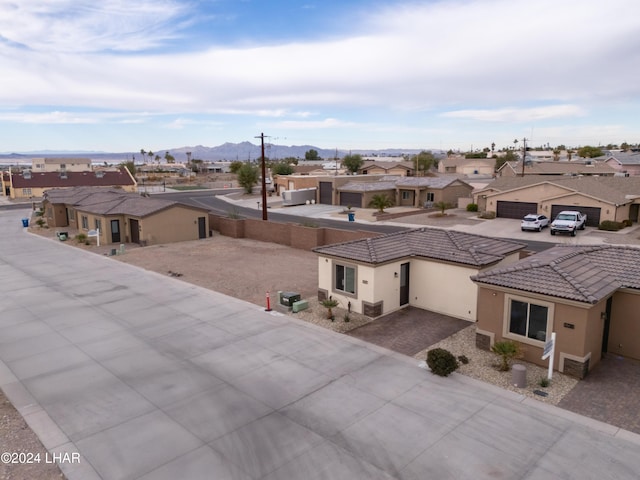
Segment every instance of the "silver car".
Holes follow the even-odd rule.
[[[542,231],[542,229],[549,226],[549,219],[545,215],[529,214],[522,219],[521,224],[521,231],[530,230]]]

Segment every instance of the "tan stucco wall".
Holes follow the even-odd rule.
[[[619,291],[614,294],[612,304],[608,346],[608,352],[640,360],[640,308],[637,307],[640,303],[640,293],[625,291]]]
[[[175,206],[171,208],[143,218],[139,219],[140,231],[140,241],[146,241],[148,245],[177,242],[191,240],[195,240],[199,239],[198,220],[199,217],[205,217],[205,237],[208,236],[209,228],[209,220],[207,212],[195,210],[179,206]]]
[[[477,286],[470,280],[470,276],[476,274],[478,270],[455,265],[442,263],[412,260],[410,270],[410,304],[417,307],[471,321],[476,321],[476,311]]]
[[[573,193],[575,194],[564,195],[539,202],[543,213],[549,216],[552,210],[552,205],[574,205],[577,210],[581,207],[595,207],[601,209],[601,215],[600,220],[615,220],[616,212],[616,206],[584,195]],[[628,207],[627,209],[627,216],[628,214]]]
[[[561,369],[560,358],[567,357],[581,361],[586,357],[590,356],[589,369],[599,362],[601,355],[602,329],[603,322],[600,317],[600,311],[604,309],[603,302],[595,306],[567,304],[555,302],[553,306],[553,314],[551,330],[556,332],[556,345],[554,359],[554,369]],[[516,336],[505,337],[505,333],[508,329],[508,324],[505,318],[506,311],[505,292],[500,290],[480,286],[478,291],[477,318],[477,329],[495,334],[494,341],[499,341],[505,339],[517,340]],[[532,340],[525,343],[519,342],[524,348],[524,360],[543,366],[548,366],[548,360],[541,360],[544,344]],[[509,295],[536,303],[542,304],[550,302],[551,297],[530,297],[524,292],[514,292]],[[574,328],[564,327],[565,323],[571,324]]]
[[[541,201],[541,199],[559,196],[568,192],[568,190],[549,184],[540,184],[507,192],[497,193],[493,195],[487,195],[486,210],[496,212],[498,201],[519,202],[533,202],[537,203]],[[536,212],[540,214],[545,212]]]

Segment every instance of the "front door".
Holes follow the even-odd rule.
[[[198,223],[199,239],[203,239],[206,238],[206,218],[204,217],[198,217]]]
[[[139,224],[138,220],[134,219],[130,219],[129,222],[130,222],[131,238],[131,242],[137,245],[140,241],[139,236]]]
[[[121,239],[120,229],[120,225],[119,220],[111,220],[110,224],[111,226],[111,243],[120,243]]]
[[[405,263],[401,264],[400,271],[400,307],[409,303],[409,271],[410,263]]]

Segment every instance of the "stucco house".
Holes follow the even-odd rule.
[[[478,159],[468,159],[463,156],[456,155],[448,157],[439,161],[438,166],[438,172],[444,174],[453,174],[470,176],[485,175],[489,175],[490,176],[494,174],[496,161],[492,158]]]
[[[421,228],[376,237],[319,247],[313,250],[318,256],[318,296],[320,300],[330,297],[339,301],[344,308],[375,318],[408,306],[413,306],[471,321],[476,320],[477,296],[478,287],[469,278],[490,268],[515,263],[525,245],[517,242],[434,228]]]
[[[555,370],[583,378],[608,352],[640,360],[640,248],[625,246],[558,246],[506,266],[501,266],[479,273],[471,278],[478,285],[476,342],[478,347],[488,349],[497,341],[510,338],[524,346],[525,360],[546,366],[548,361],[541,360],[545,342],[551,338],[551,333],[556,331],[556,346],[553,361]]]
[[[486,187],[473,193],[475,203],[477,203],[480,211],[494,212],[499,217],[519,219],[530,213],[537,213],[553,218],[562,210],[578,210],[587,214],[587,225],[594,226],[605,220],[622,221],[628,219],[634,222],[639,221],[640,195],[640,177],[624,177],[564,176],[551,178],[544,176],[527,176],[523,177],[500,177]]]
[[[92,162],[90,158],[70,158],[56,157],[54,158],[47,157],[43,158],[32,158],[32,172],[58,172],[62,171],[73,172],[84,172],[93,170]]]
[[[370,161],[365,161],[362,167],[358,171],[359,174],[364,175],[385,175],[408,176],[414,175],[415,171],[415,165],[411,162]]]
[[[209,230],[209,218],[207,209],[184,204],[178,202],[110,189],[83,187],[79,188],[49,190],[45,192],[43,202],[44,216],[49,227],[62,231],[76,231],[82,233],[100,229],[100,244],[137,243],[143,245],[149,245],[207,238]]]
[[[79,187],[83,186],[90,187],[116,187],[128,192],[135,192],[137,188],[136,181],[127,169],[122,167],[116,170],[72,171],[34,171],[26,170],[20,173],[4,172],[2,176],[2,190],[3,194],[13,199],[22,199],[41,198],[46,190]]]
[[[612,176],[617,172],[614,168],[606,162],[602,161],[587,159],[572,161],[525,161],[524,170],[522,161],[514,162],[506,162],[500,167],[496,173],[496,177],[512,177],[534,175],[554,176],[573,175],[578,175],[589,176],[593,175],[602,176]]]
[[[632,176],[636,176],[640,175],[640,152],[619,152],[606,157],[605,163],[618,172]]]

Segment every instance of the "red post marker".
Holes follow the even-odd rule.
[[[266,292],[266,307],[265,311],[272,311],[270,304],[270,296],[269,292]]]

